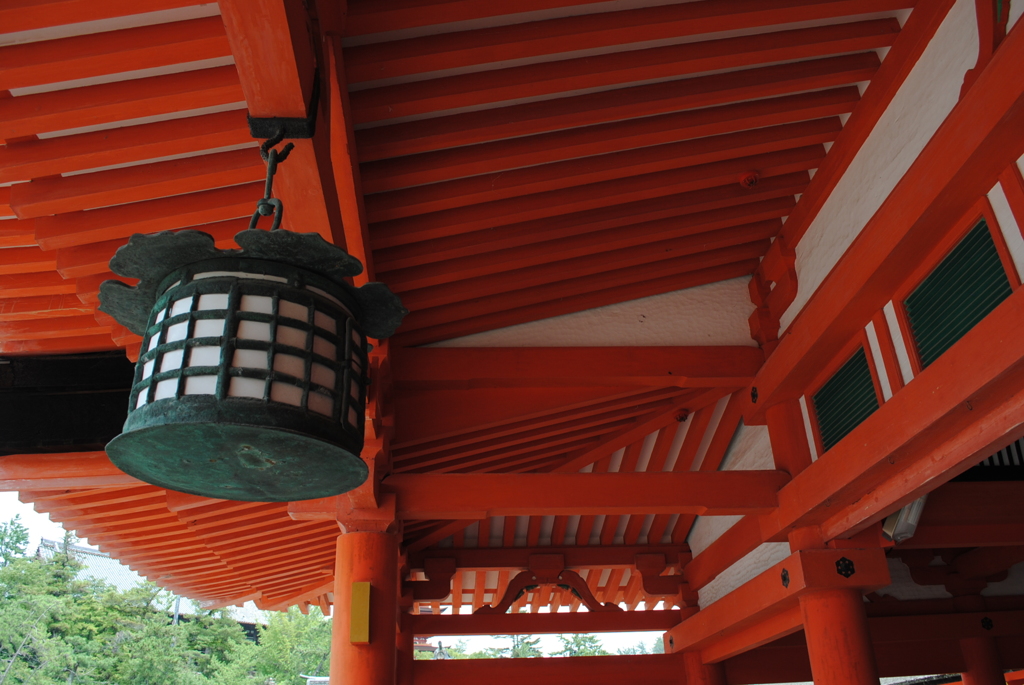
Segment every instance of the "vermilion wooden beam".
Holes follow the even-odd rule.
[[[7,139],[92,125],[107,124],[128,119],[168,114],[198,108],[226,105],[242,100],[242,93],[234,65],[76,88],[71,95],[68,91],[55,91],[0,100],[0,138]]]
[[[374,223],[372,240],[375,247],[388,247],[475,231],[520,222],[657,198],[734,183],[742,173],[756,168],[766,178],[802,172],[816,167],[824,155],[824,149],[820,144],[652,173],[618,180],[598,182],[569,188],[536,193],[525,199],[512,198],[435,212],[425,215]]]
[[[4,26],[6,32],[17,32],[43,28],[98,20],[183,7],[201,4],[202,0],[147,0],[143,3],[136,0],[109,0],[98,4],[92,0],[12,0],[0,8],[0,25]]]
[[[38,455],[10,455],[0,458],[0,490],[29,490],[43,488],[77,489],[115,486],[129,486],[141,483],[126,474],[112,464],[104,452],[83,452],[77,453]]]
[[[67,213],[83,210],[149,200],[259,181],[267,173],[257,149],[243,149],[66,177],[42,179],[12,187],[12,206],[20,217],[25,218]]]
[[[360,160],[370,161],[486,142],[660,114],[846,85],[870,79],[879,65],[878,56],[871,52],[692,78],[677,82],[644,85],[604,92],[562,98],[366,129],[357,134]]]
[[[623,656],[610,656],[538,659],[423,660],[412,662],[416,685],[447,685],[458,682],[472,682],[499,685],[511,685],[529,682],[538,685],[558,685],[563,683],[578,682],[594,685],[620,685],[625,682],[636,681],[651,685],[678,685],[682,664],[679,655],[653,655]]]
[[[794,205],[793,196],[805,189],[808,178],[805,172],[761,180],[754,189],[742,189],[737,182],[713,188],[512,224],[461,235],[431,239],[429,251],[417,243],[375,250],[380,270],[390,272],[400,279],[404,276],[399,270],[447,260],[468,259],[453,266],[464,267],[482,261],[486,267],[497,267],[499,263],[487,262],[491,255],[508,256],[513,266],[555,261],[560,249],[568,250],[567,254],[573,254],[573,245],[584,254],[592,253],[594,249],[587,249],[587,237],[594,236],[616,240],[611,237],[635,232],[640,244],[645,236],[673,225],[684,235],[695,232],[773,218],[762,214],[770,207],[773,211],[788,210]],[[412,272],[408,278],[414,282],[417,276],[432,275],[429,270],[426,274]],[[530,252],[538,252],[536,263],[528,259]],[[486,269],[475,275],[485,275],[491,271]],[[613,234],[603,232],[622,228]]]
[[[896,19],[878,20],[694,42],[677,45],[619,52],[477,72],[357,91],[351,96],[356,124],[377,121],[574,91],[726,70],[860,51],[889,46],[901,29]]]
[[[794,527],[817,524],[828,539],[856,532],[929,491],[1024,434],[1024,394],[1019,390],[1024,376],[1024,352],[1006,332],[1006,321],[1024,321],[1024,293],[1017,291],[844,439],[801,473],[780,493],[780,509],[755,524],[739,524],[758,528],[763,540],[777,539]],[[747,534],[733,544],[709,547],[703,554],[711,553],[706,563],[697,557],[703,571],[690,575],[695,584],[710,578],[756,547],[757,537]]]
[[[646,41],[807,21],[817,21],[845,16],[910,8],[914,4],[905,0],[837,0],[814,3],[803,2],[768,8],[754,1],[728,2],[718,0],[695,6],[677,5],[584,15],[409,39],[349,48],[348,76],[351,83],[384,79],[493,62],[498,54],[504,61]]]
[[[146,26],[4,47],[0,50],[0,89],[6,90],[125,72],[127,64],[132,70],[159,67],[179,63],[185,55],[188,61],[197,61],[230,55],[222,20],[215,16],[152,26]]]
[[[489,516],[600,514],[692,513],[714,515],[729,515],[742,512],[755,513],[770,510],[775,506],[775,491],[789,479],[784,473],[771,471],[749,472],[734,471],[717,473],[605,474],[552,473],[544,474],[434,474],[392,475],[384,481],[382,488],[397,495],[397,515],[403,519],[479,519]]]
[[[416,345],[454,338],[484,331],[659,294],[749,275],[758,266],[757,256],[750,251],[739,254],[712,255],[706,259],[712,266],[691,271],[691,262],[683,260],[674,274],[659,273],[652,278],[645,279],[633,271],[635,277],[618,279],[609,287],[601,290],[599,285],[584,286],[561,296],[542,297],[522,308],[511,306],[496,307],[496,311],[475,313],[461,320],[457,316],[448,321],[433,322],[421,330],[396,336],[396,345]]]
[[[419,311],[414,310],[403,323],[405,329],[400,335],[407,346],[412,334],[416,330],[514,309],[521,310],[532,305],[560,300],[563,308],[566,304],[564,298],[603,290],[609,296],[605,304],[636,299],[623,286],[641,282],[650,294],[680,289],[688,286],[685,277],[689,272],[698,271],[708,272],[711,268],[759,258],[770,243],[765,240],[649,263],[641,270],[635,268],[637,264],[625,264],[623,268],[602,272],[598,270],[575,279],[543,284],[517,291],[510,291]],[[556,315],[543,313],[533,310],[526,316],[513,319],[516,323]],[[475,330],[458,333],[462,335],[489,328],[479,328],[478,322],[473,321]],[[557,314],[580,309],[562,308]],[[736,276],[750,271],[740,271]],[[667,283],[658,279],[670,279]]]
[[[640,148],[580,159],[534,166],[373,195],[366,198],[370,221],[377,222],[514,197],[663,171],[769,153],[833,141],[842,127],[838,118],[834,117]]]
[[[681,612],[669,610],[647,611],[499,614],[436,616],[427,613],[410,616],[411,628],[415,635],[434,636],[457,635],[488,635],[566,633],[590,633],[632,631],[664,631],[673,627],[686,617],[698,610],[692,607]]]
[[[793,335],[786,336],[756,380],[763,401],[757,405],[758,411],[780,400],[796,398],[841,344],[852,337],[886,303],[905,276],[901,264],[914,263],[940,238],[932,226],[964,213],[993,187],[1000,174],[1022,154],[1018,132],[1024,123],[1024,73],[1017,67],[1024,58],[1024,32],[1012,30],[972,88],[952,111],[896,187],[861,232],[860,239],[854,243],[806,305],[793,325]]]
[[[45,252],[36,246],[5,249],[3,255],[4,259],[0,265],[0,275],[6,276],[44,272],[52,271],[55,266],[55,255]]]
[[[453,558],[459,570],[523,570],[529,567],[530,556],[537,554],[555,554],[562,555],[566,569],[603,568],[635,568],[637,554],[662,554],[670,566],[676,566],[680,560],[689,559],[689,548],[685,545],[652,545],[630,546],[619,545],[603,546],[577,546],[563,547],[558,545],[551,547],[539,547],[491,548],[487,547],[440,549],[435,549],[409,554],[409,568],[413,570],[422,569],[425,560],[435,558]]]
[[[1024,546],[1024,512],[1011,504],[1024,496],[1024,482],[950,482],[929,494],[928,503],[914,536],[900,544],[906,548],[964,548],[980,546]]]
[[[0,338],[5,346],[14,341],[41,340],[51,338],[66,338],[96,335],[110,332],[110,327],[98,323],[92,315],[83,315],[63,318],[57,321],[43,320],[0,323]]]
[[[770,245],[765,243],[776,235],[780,225],[778,221],[764,221],[700,234],[687,236],[619,250],[587,255],[550,264],[542,264],[507,272],[501,272],[453,283],[448,283],[430,288],[410,289],[399,287],[393,288],[402,298],[404,305],[411,310],[418,311],[458,304],[478,298],[507,295],[518,288],[525,289],[539,287],[610,272],[652,267],[668,259],[677,260],[691,255],[708,254],[739,246],[762,246],[766,251]]]
[[[93,310],[92,306],[83,305],[74,294],[62,294],[64,295],[41,296],[37,297],[0,299],[0,322],[19,321],[54,318],[90,314]]]
[[[873,589],[890,584],[889,572],[883,549],[847,549],[843,550],[805,550],[794,553],[697,613],[666,634],[667,651],[714,650],[704,656],[705,662],[717,662],[753,648],[799,629],[799,620],[794,626],[792,618],[799,618],[793,611],[801,595],[811,590],[842,588]],[[837,561],[843,558],[853,562],[854,573],[846,577],[837,572]],[[745,631],[744,636],[755,640],[746,642],[726,642],[731,635],[740,634]],[[772,626],[772,631],[749,631],[753,627],[761,625]],[[718,643],[730,644],[729,649],[714,649]]]
[[[859,99],[859,92],[854,86],[844,87],[687,111],[552,132],[533,136],[369,162],[360,165],[364,192],[377,193],[412,186],[547,163],[771,126],[828,117],[850,112]]]
[[[35,220],[36,239],[40,246],[48,250],[84,245],[107,240],[126,239],[135,233],[148,233],[185,228],[251,215],[257,199],[263,196],[263,182],[256,182],[119,206],[107,207],[86,212],[40,217]]]
[[[542,242],[515,248],[500,249],[487,253],[434,262],[415,267],[386,272],[386,276],[382,275],[394,290],[421,288],[584,256],[664,242],[745,224],[773,222],[777,228],[795,203],[791,195],[761,202],[750,203],[697,214],[665,219]]]
[[[223,0],[220,8],[250,115],[263,118],[284,117],[305,118],[309,111],[315,78],[325,79],[324,68],[317,72],[319,41],[307,9],[301,0]],[[328,93],[323,93],[315,113],[319,120],[314,139],[291,141],[296,145],[275,181],[275,195],[282,199],[286,208],[283,227],[298,232],[314,231],[344,248],[345,242],[335,184],[330,162],[331,122],[323,120],[329,102]]]
[[[255,143],[249,134],[244,111],[237,110],[54,138],[8,143],[0,162],[0,182],[20,181],[119,164],[135,162],[177,154],[194,153],[213,148]]]
[[[746,385],[763,363],[763,354],[757,347],[731,347],[555,348],[425,348],[400,350],[393,357],[392,368],[397,386],[413,388],[507,387],[518,386],[540,387],[570,385],[710,387]]]

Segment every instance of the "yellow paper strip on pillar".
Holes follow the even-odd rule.
[[[355,644],[370,644],[370,591],[371,585],[369,581],[352,582],[350,614],[350,643]]]

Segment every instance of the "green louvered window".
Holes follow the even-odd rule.
[[[864,348],[860,348],[814,395],[812,399],[822,444],[825,451],[830,449],[879,407],[878,401]]]
[[[1012,289],[986,222],[982,220],[968,234],[942,261],[906,299],[904,303],[922,367],[927,367],[1012,293]]]

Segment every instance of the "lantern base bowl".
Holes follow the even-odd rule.
[[[341,447],[316,438],[276,428],[220,423],[173,423],[136,429],[119,435],[107,445],[106,450],[112,462],[125,472],[145,482],[175,491],[219,499],[261,502],[284,502],[327,497],[350,491],[364,482],[368,476],[368,469],[362,459]]]

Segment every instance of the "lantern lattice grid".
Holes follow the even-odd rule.
[[[367,362],[366,340],[355,323],[350,307],[342,303],[343,291],[334,294],[309,282],[316,277],[289,269],[290,275],[209,268],[207,263],[187,268],[156,302],[143,346],[130,403],[130,413],[158,400],[197,395],[214,395],[221,401],[231,398],[251,398],[305,410],[307,415],[318,415],[342,426],[353,438],[361,439]],[[275,265],[262,263],[264,272]]]

